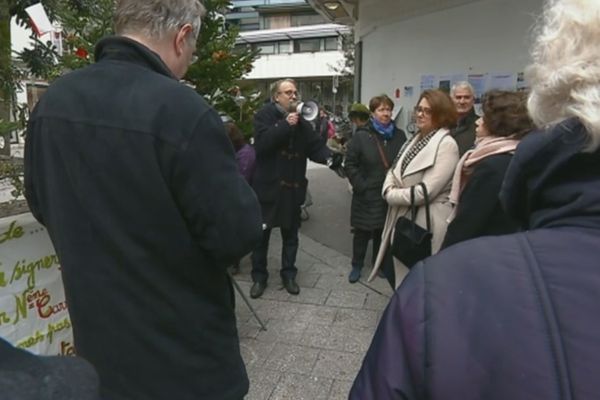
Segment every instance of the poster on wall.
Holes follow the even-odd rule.
[[[519,91],[525,91],[529,90],[529,86],[525,78],[524,72],[519,72],[517,75],[516,90]]]
[[[493,89],[506,90],[515,90],[516,84],[516,75],[512,73],[491,73],[490,75],[489,82],[487,90]]]
[[[27,213],[0,219],[0,336],[16,346],[36,354],[49,355],[73,355],[74,351],[70,317],[67,309],[61,277],[60,264],[45,228],[36,221],[31,214]]]
[[[462,81],[466,81],[466,74],[462,73],[456,73],[453,74],[440,75],[438,88],[443,91],[449,94],[453,85],[457,83]]]
[[[484,73],[480,74],[468,74],[467,80],[472,86],[475,92],[475,103],[480,105],[482,97],[485,92],[487,88],[487,80],[488,76]]]
[[[425,75],[421,75],[420,87],[420,91],[421,93],[426,90],[429,89],[434,89],[437,87],[436,76],[431,74],[427,74]]]

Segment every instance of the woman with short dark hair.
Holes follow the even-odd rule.
[[[421,182],[425,186],[428,193],[431,219],[432,245],[432,253],[436,253],[440,247],[447,228],[447,219],[451,212],[452,208],[448,200],[453,172],[459,158],[457,144],[450,134],[450,128],[456,124],[457,114],[454,104],[447,94],[439,90],[425,90],[421,95],[415,108],[417,132],[401,149],[387,175],[381,192],[388,205],[388,209],[377,258],[369,280],[372,280],[383,264],[383,271],[391,286],[395,288],[399,285],[411,266],[405,265],[393,256],[393,268],[383,261],[390,257],[390,250],[393,245],[393,235],[396,222],[400,217],[410,217],[411,187],[415,186],[414,194],[417,211],[416,223],[423,228],[427,227],[425,208],[425,194]]]
[[[519,224],[503,211],[498,197],[505,174],[519,141],[534,128],[527,109],[527,94],[523,92],[492,90],[484,96],[483,106],[484,116],[477,120],[475,148],[466,152],[459,162],[454,175],[450,199],[455,206],[453,215],[449,218],[450,222],[442,248],[476,237],[513,233],[519,231]]]
[[[350,283],[358,282],[363,267],[369,241],[373,242],[373,261],[380,244],[381,236],[387,210],[387,204],[380,194],[385,177],[393,159],[400,149],[406,139],[404,132],[396,128],[391,118],[394,105],[391,99],[385,95],[381,95],[372,98],[369,104],[371,115],[366,124],[359,127],[348,144],[345,163],[345,171],[352,186],[351,223],[353,238],[352,268],[348,278]],[[360,110],[359,106],[354,109]]]

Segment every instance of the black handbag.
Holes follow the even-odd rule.
[[[396,221],[394,235],[392,245],[392,254],[407,267],[410,268],[419,261],[431,255],[432,251],[431,246],[432,237],[428,194],[425,184],[421,182],[417,185],[410,188],[411,204],[410,208],[411,218],[401,217]],[[418,207],[414,203],[414,191],[416,186],[422,186],[424,194],[426,215],[426,221],[427,229],[423,228],[416,223],[416,216]]]

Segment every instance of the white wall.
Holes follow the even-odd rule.
[[[406,123],[406,110],[412,109],[420,93],[421,74],[488,73],[517,73],[523,71],[529,60],[528,51],[530,40],[530,29],[536,16],[541,12],[543,0],[482,0],[403,20],[401,14],[391,17],[389,12],[400,11],[384,3],[396,4],[397,0],[379,1],[379,7],[388,11],[388,19],[382,21],[371,11],[367,11],[368,2],[360,2],[359,19],[356,29],[357,40],[363,41],[361,100],[366,103],[374,95],[385,93],[394,99],[397,106],[403,106],[405,111],[402,125]],[[412,97],[404,97],[404,86],[412,86],[414,91]],[[401,98],[394,98],[396,88],[400,88]],[[397,22],[389,22],[392,18]]]
[[[301,78],[306,77],[316,77],[337,75],[331,67],[343,62],[343,53],[338,51],[328,51],[326,52],[304,53],[269,55],[259,57],[254,63],[254,67],[251,73],[245,76],[248,79],[273,79],[289,77]]]

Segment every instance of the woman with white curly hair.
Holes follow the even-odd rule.
[[[500,196],[506,212],[522,224],[525,231],[509,235],[483,237],[456,244],[415,266],[393,297],[384,314],[350,394],[349,399],[490,399],[598,399],[600,387],[596,369],[600,362],[600,322],[598,315],[600,300],[600,105],[600,0],[554,0],[546,3],[532,50],[533,63],[527,70],[531,91],[528,101],[530,113],[540,130],[527,135],[519,144],[506,174]]]

